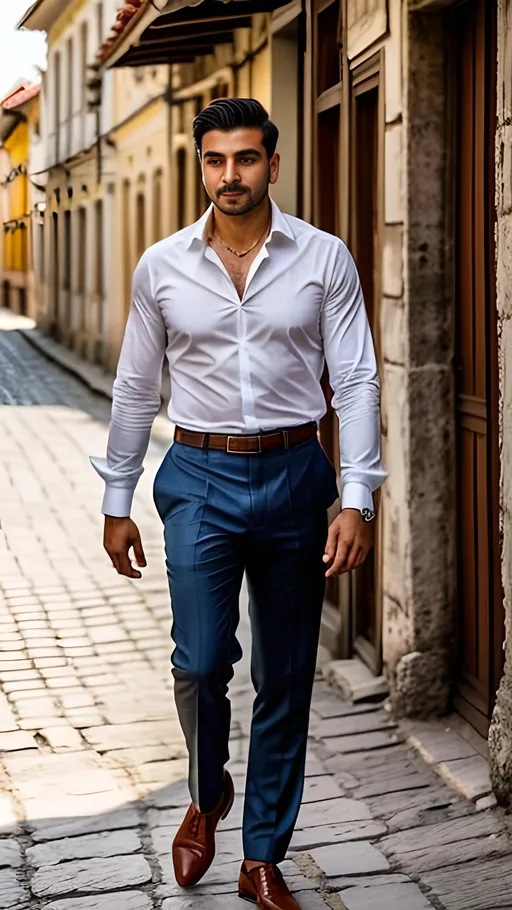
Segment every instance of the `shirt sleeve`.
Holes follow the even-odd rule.
[[[373,343],[359,278],[353,258],[344,244],[340,241],[332,274],[323,303],[321,323],[325,354],[333,396],[332,404],[338,417],[342,487],[341,508],[373,509],[373,493],[384,481],[387,476],[381,464],[380,433],[380,389]]]
[[[131,307],[128,318],[113,391],[112,413],[106,458],[90,458],[92,465],[106,483],[102,509],[103,514],[118,517],[129,517],[136,485],[143,471],[143,461],[148,447],[152,424],[160,408],[162,368],[167,344],[167,335],[164,322],[153,292],[150,270],[145,252],[134,273]]]

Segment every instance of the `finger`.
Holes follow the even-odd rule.
[[[357,537],[356,537],[346,556],[345,562],[341,567],[341,572],[345,573],[351,571],[355,568],[356,564],[356,560],[360,549],[360,543]]]
[[[141,578],[141,573],[133,568],[129,558],[128,551],[126,551],[118,556],[118,564],[117,569],[120,574],[130,578]]]
[[[368,553],[368,549],[364,547],[360,547],[355,562],[355,568],[357,568],[364,563]]]
[[[133,543],[133,548],[134,556],[139,567],[146,567],[147,563],[144,552],[140,535]]]
[[[350,542],[339,538],[338,543],[337,550],[332,564],[326,573],[326,577],[340,574],[341,568],[346,560],[350,545]]]
[[[334,524],[330,526],[324,552],[323,561],[327,563],[332,561],[336,553],[338,536],[338,530]]]

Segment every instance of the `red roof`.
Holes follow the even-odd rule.
[[[144,6],[146,6],[149,0],[126,0],[122,7],[118,8],[116,20],[112,27],[109,35],[106,40],[101,46],[96,56],[99,61],[103,62],[110,56],[123,33],[136,14],[140,12]]]
[[[12,110],[21,106],[39,95],[41,88],[40,84],[31,84],[26,86],[22,85],[9,94],[0,102],[0,106],[5,110]]]

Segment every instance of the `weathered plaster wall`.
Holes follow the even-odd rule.
[[[497,249],[497,294],[500,382],[501,511],[500,520],[502,535],[502,578],[504,590],[506,620],[505,669],[490,730],[489,742],[492,780],[498,800],[505,805],[512,805],[512,12],[512,0],[500,0],[498,20],[498,80],[496,161]]]

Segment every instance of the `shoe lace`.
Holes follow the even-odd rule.
[[[263,885],[263,894],[265,898],[268,898],[270,894],[270,885],[275,883],[279,885],[283,880],[282,875],[278,867],[270,865],[264,865],[256,868],[260,873],[262,885]]]

